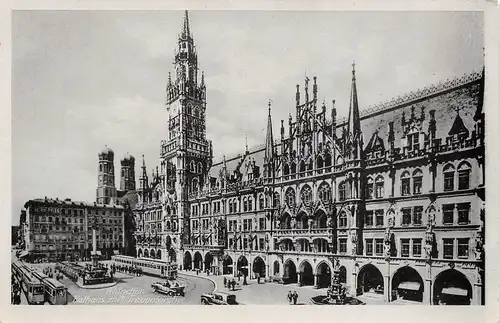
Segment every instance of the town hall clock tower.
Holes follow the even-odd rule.
[[[162,182],[164,186],[164,207],[165,221],[170,223],[165,227],[170,228],[171,234],[165,239],[169,240],[176,252],[179,263],[182,263],[182,254],[180,250],[183,244],[190,244],[190,234],[189,226],[190,210],[187,202],[189,194],[194,194],[205,186],[208,179],[207,175],[212,161],[212,143],[206,139],[206,90],[203,73],[198,83],[198,65],[196,49],[190,32],[188,12],[185,12],[182,31],[179,37],[174,62],[175,73],[173,80],[169,72],[168,82],[166,86],[166,108],[168,112],[168,138],[162,142],[161,155]]]

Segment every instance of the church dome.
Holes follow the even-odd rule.
[[[123,158],[122,161],[126,161],[133,162],[135,161],[135,158],[127,152]]]
[[[114,156],[114,154],[113,150],[112,150],[106,146],[105,146],[99,154],[100,156],[105,155]]]

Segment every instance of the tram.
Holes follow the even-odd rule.
[[[117,266],[129,266],[136,267],[142,269],[143,273],[148,275],[157,276],[168,279],[176,279],[178,274],[177,271],[177,264],[167,262],[156,259],[137,258],[128,256],[120,255],[115,255],[111,257],[113,263]]]
[[[33,272],[33,276],[37,278],[43,283],[45,291],[45,301],[52,305],[67,305],[67,287],[55,279],[51,278],[43,273],[37,272]]]
[[[13,263],[12,268],[15,273],[15,275],[21,283],[21,287],[26,296],[28,304],[44,304],[45,300],[45,290],[44,285],[38,278],[33,275],[34,270],[26,266]]]

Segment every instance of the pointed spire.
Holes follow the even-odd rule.
[[[361,130],[360,121],[358,101],[356,83],[355,68],[355,64],[353,61],[352,68],[353,66],[352,73],[352,81],[350,99],[349,116],[348,120],[347,131],[348,135],[352,136],[353,138],[361,134]]]
[[[182,38],[186,38],[190,37],[189,19],[188,15],[188,11],[186,10],[185,10],[183,23],[183,27],[182,34],[181,33]]]
[[[248,142],[247,133],[245,133],[245,152],[248,152]]]
[[[266,138],[265,159],[268,161],[272,159],[274,156],[274,143],[272,129],[271,107],[271,100],[269,100],[268,105],[268,119],[266,137]]]

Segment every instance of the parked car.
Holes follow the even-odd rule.
[[[237,305],[236,299],[236,295],[223,292],[215,292],[211,293],[201,294],[201,304],[206,305]]]
[[[185,293],[184,291],[185,287],[185,286],[175,281],[164,281],[162,282],[156,282],[151,285],[153,289],[153,291],[171,296],[179,295],[184,297]]]

